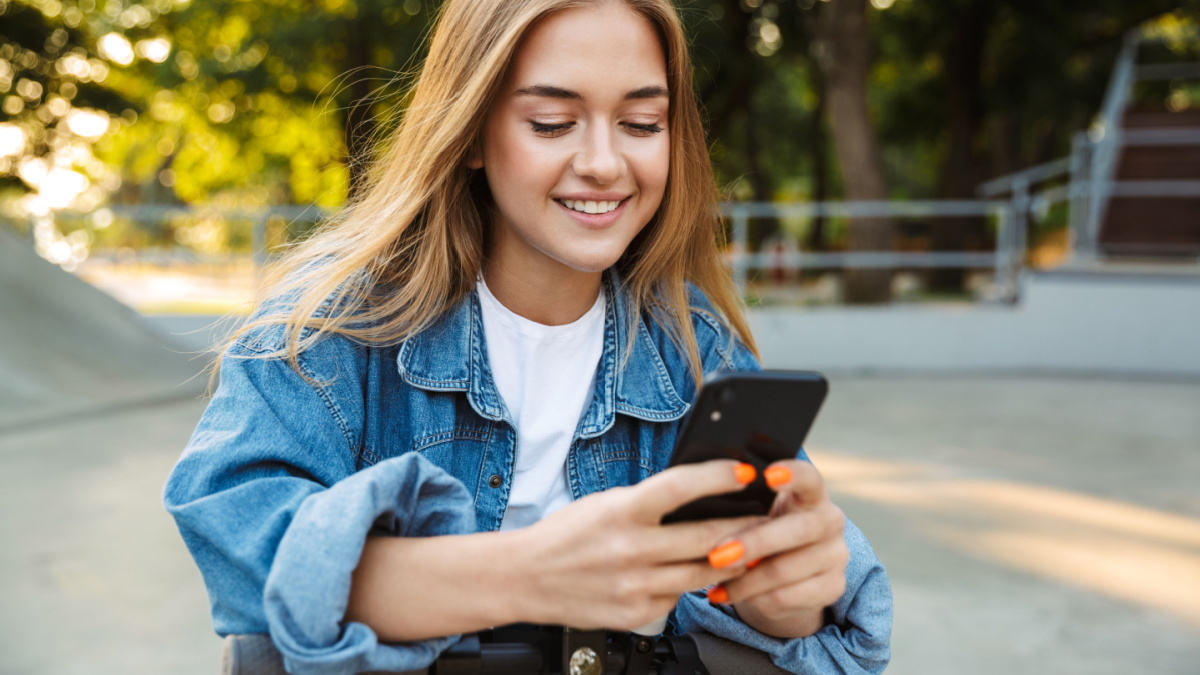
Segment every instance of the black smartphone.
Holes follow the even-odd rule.
[[[762,371],[758,372],[723,372],[706,381],[684,423],[670,461],[670,466],[707,461],[713,459],[733,459],[753,465],[757,471],[756,479],[744,489],[722,495],[706,497],[681,507],[663,518],[663,523],[752,515],[767,515],[777,494],[766,485],[762,470],[775,461],[795,458],[828,392],[828,383],[820,373],[803,371]]]

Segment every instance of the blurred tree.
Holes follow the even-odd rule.
[[[887,200],[888,190],[884,168],[867,104],[870,61],[867,21],[868,0],[831,0],[822,21],[819,65],[824,75],[824,84],[847,200]],[[853,304],[886,302],[890,299],[892,273],[890,269],[849,269],[846,275],[845,300]],[[893,225],[888,218],[855,218],[850,221],[849,249],[853,251],[885,251],[892,249]]]
[[[291,194],[276,194],[273,200],[341,202],[360,183],[381,125],[395,122],[405,69],[417,58],[431,10],[419,0],[271,0],[263,3],[240,0],[212,0],[194,4],[165,18],[164,26],[177,40],[172,72],[159,74],[159,84],[186,91],[192,107],[200,110],[211,122],[229,128],[232,136],[278,145],[255,148],[272,183],[290,187]],[[340,138],[330,138],[329,131],[336,131]]]
[[[918,176],[919,182],[907,181],[913,192],[944,199],[973,199],[976,186],[986,179],[1068,154],[1072,133],[1086,127],[1098,109],[1124,34],[1138,24],[1178,9],[1197,17],[1200,4],[1193,0],[1062,0],[1051,3],[1034,0],[949,0],[937,3],[883,0],[891,7],[878,13],[874,34],[881,56],[873,84],[875,103],[882,112],[880,134],[896,161],[890,168],[893,176]],[[939,219],[930,230],[934,249],[959,250],[991,246],[984,222],[978,219]],[[930,275],[934,288],[955,292],[963,287],[963,270],[941,270]]]
[[[0,152],[0,174],[10,186],[31,187],[12,177],[54,167],[72,169],[101,197],[124,180],[113,200],[128,202],[312,203],[336,209],[359,180],[374,139],[394,126],[403,110],[403,95],[438,3],[432,0],[0,0]],[[1149,17],[1180,8],[1195,20],[1199,0],[1061,0],[950,0],[940,3],[892,0],[811,0],[677,0],[695,45],[696,87],[706,112],[718,178],[736,199],[805,200],[873,195],[895,198],[969,197],[980,180],[1066,153],[1071,133],[1086,126],[1098,107],[1123,31]],[[839,220],[785,224],[815,248],[876,248],[859,240]],[[935,248],[987,247],[989,237],[981,222],[961,227],[946,223],[932,231]],[[778,231],[778,221],[753,222],[751,247]],[[878,137],[874,151],[854,152],[853,143]],[[854,30],[847,32],[838,12],[854,9]],[[957,289],[963,277],[959,272],[940,279],[944,286]],[[102,114],[113,119],[95,136],[82,136],[71,128],[97,133]],[[859,103],[847,114],[845,91],[852,90]],[[108,165],[86,160],[88,146]],[[55,180],[85,185],[60,171]],[[831,42],[829,31],[844,26]]]
[[[117,176],[91,154],[91,143],[117,124],[110,119],[133,104],[105,84],[110,72],[108,65],[97,56],[96,41],[79,28],[84,16],[78,6],[44,2],[0,2],[0,184],[25,196],[22,211],[44,214],[51,209],[72,206],[95,208],[119,182]]]

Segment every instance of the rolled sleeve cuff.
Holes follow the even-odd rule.
[[[401,643],[380,643],[373,630],[360,622],[342,622],[349,600],[352,574],[359,562],[367,536],[373,531],[404,537],[433,536],[474,533],[476,525],[472,496],[458,480],[416,453],[409,453],[361,471],[304,500],[279,544],[264,590],[264,608],[271,637],[282,654],[288,671],[297,675],[337,675],[375,670],[405,671],[425,668],[461,636]]]
[[[847,519],[844,536],[851,555],[846,571],[847,583],[846,592],[829,610],[830,621],[814,635],[802,638],[778,638],[761,633],[739,619],[732,608],[709,603],[702,592],[683,595],[676,609],[676,621],[680,632],[707,632],[766,652],[778,667],[798,675],[819,675],[838,674],[857,675],[882,673],[890,659],[890,637],[892,618],[892,594],[887,576],[862,532]]]

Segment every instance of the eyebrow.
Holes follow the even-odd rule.
[[[583,96],[579,92],[550,85],[534,85],[516,90],[515,95],[520,96],[531,96],[561,99],[582,100]],[[658,85],[651,85],[627,92],[624,96],[624,100],[650,99],[662,97],[669,97],[669,90],[665,87]]]

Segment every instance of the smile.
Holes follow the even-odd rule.
[[[594,201],[572,200],[556,200],[565,207],[578,212],[590,214],[604,214],[616,210],[623,201]]]

